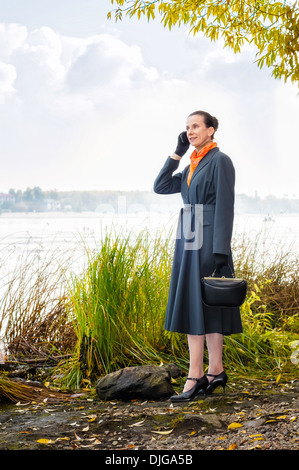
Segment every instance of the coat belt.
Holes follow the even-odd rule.
[[[197,204],[203,207],[203,212],[208,212],[215,211],[215,204]],[[195,205],[193,204],[185,204],[184,207],[184,211],[192,210],[192,207],[194,210]]]

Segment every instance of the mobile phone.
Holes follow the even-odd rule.
[[[183,144],[185,144],[189,143],[189,141],[187,137],[187,132],[185,131],[180,134],[180,139]]]

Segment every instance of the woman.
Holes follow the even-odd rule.
[[[165,328],[169,331],[187,334],[190,357],[189,374],[182,393],[170,398],[173,402],[190,400],[203,393],[210,394],[220,385],[224,390],[227,380],[227,376],[223,369],[223,336],[243,332],[239,308],[224,309],[205,306],[202,301],[200,283],[202,277],[209,276],[215,271],[227,277],[232,277],[233,264],[230,244],[232,235],[234,211],[234,191],[235,173],[231,159],[220,151],[213,139],[218,126],[218,120],[205,111],[197,111],[187,116],[186,131],[179,134],[176,150],[166,161],[154,184],[154,191],[159,194],[171,194],[180,192],[185,206],[181,211],[175,248],[165,323]],[[173,174],[178,167],[181,159],[188,149],[190,144],[195,148],[190,158],[191,162],[181,173]],[[205,339],[208,348],[209,362],[208,374],[204,375],[203,362]],[[193,243],[189,243],[193,234],[195,239]],[[190,227],[186,235],[186,227],[192,223]],[[202,237],[197,232],[202,230]]]

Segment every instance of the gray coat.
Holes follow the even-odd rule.
[[[154,191],[159,194],[168,194],[181,193],[184,205],[180,212],[174,255],[165,323],[165,328],[170,331],[198,335],[213,333],[220,333],[226,335],[242,332],[242,327],[239,308],[213,308],[203,305],[201,294],[201,278],[212,274],[215,268],[214,253],[225,254],[229,256],[229,264],[233,270],[233,263],[231,249],[231,242],[234,214],[234,194],[235,172],[231,159],[216,147],[208,152],[195,169],[189,188],[187,181],[189,170],[189,165],[180,173],[173,174],[179,166],[180,161],[168,158],[156,179],[154,185]],[[200,229],[203,237],[198,237],[200,243],[189,245],[187,244]],[[224,268],[221,274],[231,278],[230,268]],[[198,225],[199,219],[197,209],[202,211],[202,224]],[[185,227],[190,226],[189,233]]]

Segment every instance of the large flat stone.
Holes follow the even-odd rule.
[[[171,377],[182,375],[182,371],[173,364],[166,366],[161,366],[149,365],[124,368],[106,375],[98,380],[96,386],[97,393],[100,399],[105,400],[111,400],[116,399],[125,401],[137,398],[146,399],[151,399],[155,400],[171,396],[174,392],[171,382]]]

